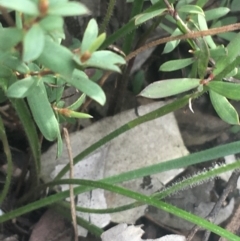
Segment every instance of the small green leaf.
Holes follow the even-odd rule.
[[[0,47],[1,51],[7,51],[11,49],[11,48],[15,46],[22,40],[23,36],[23,31],[21,29],[13,28],[0,28]]]
[[[196,5],[184,5],[180,6],[177,10],[178,12],[182,12],[190,14],[200,14],[204,16],[204,12],[201,7],[200,7]]]
[[[218,19],[226,15],[230,10],[229,8],[225,7],[217,7],[219,8],[215,8],[208,10],[206,10],[205,13],[206,21],[210,21],[213,20]]]
[[[39,55],[38,61],[46,67],[57,73],[58,73],[66,77],[71,77],[73,71],[76,66],[75,67],[75,63],[73,60],[73,56],[72,52],[65,47],[58,44],[54,42],[50,39],[49,38],[45,38],[45,43],[43,51],[40,56]]]
[[[86,98],[86,94],[82,94],[74,103],[67,107],[67,109],[71,110],[75,110],[74,111],[81,107],[83,103],[84,103]]]
[[[224,46],[222,45],[217,46],[216,48],[212,49],[210,49],[210,54],[211,58],[216,59],[219,57],[225,56],[226,54],[226,50]]]
[[[7,91],[6,94],[9,98],[23,98],[27,96],[31,91],[31,89],[35,87],[37,83],[37,77],[32,77],[30,76],[26,78],[21,80],[17,81],[10,86]]]
[[[37,4],[30,0],[0,0],[0,4],[1,6],[9,9],[18,11],[26,14],[33,15],[39,15],[39,13],[38,9]]]
[[[236,59],[239,54],[240,50],[240,43],[239,45],[240,39],[240,33],[238,33],[235,38],[234,37],[228,45],[226,49],[227,49],[227,55],[220,58],[217,62],[214,69],[213,74],[216,78],[220,78],[217,76],[227,67],[225,66],[231,65],[232,62]]]
[[[220,95],[219,94],[215,92],[210,90],[209,92],[211,101],[214,108],[217,113],[222,120],[230,124],[235,125],[239,125],[239,117],[237,112],[235,109],[224,96]]]
[[[163,53],[164,54],[172,52],[178,45],[180,42],[180,40],[175,40],[173,41],[167,42],[164,48]],[[181,34],[181,32],[177,27],[177,30],[176,28],[171,36],[176,36]]]
[[[28,31],[25,36],[23,42],[23,61],[25,62],[29,62],[34,60],[38,58],[42,52],[44,47],[45,40],[44,33],[40,25],[38,24],[34,24]]]
[[[207,86],[212,90],[217,93],[221,95],[226,97],[227,98],[234,100],[240,100],[240,84],[228,82],[218,81],[210,81]]]
[[[139,25],[155,17],[160,16],[166,13],[167,11],[167,9],[165,8],[163,9],[158,9],[154,11],[144,13],[140,14],[135,17],[135,25]]]
[[[70,110],[69,113],[69,117],[74,118],[82,118],[80,119],[92,118],[92,116],[86,113],[78,112]]]
[[[195,88],[200,85],[200,79],[184,78],[180,79],[177,79],[163,80],[155,82],[147,86],[139,95],[148,98],[156,99],[158,98],[162,98],[175,95],[192,89]]]
[[[159,70],[162,71],[173,71],[184,68],[188,66],[194,62],[196,60],[193,58],[188,58],[184,59],[181,59],[168,61],[161,65]]]
[[[48,100],[48,99],[45,87],[42,80],[39,80],[37,85],[33,88],[32,89],[30,93],[27,97],[27,100],[32,113],[34,119],[41,132],[46,139],[50,141],[53,141],[58,138],[60,134],[59,125],[52,108]]]
[[[240,65],[240,56],[239,56],[232,62],[231,63],[231,64],[225,66],[225,67],[218,75],[213,78],[215,79],[219,79],[220,81],[223,77],[224,78],[228,76],[229,78],[230,73],[233,73],[233,70]]]
[[[106,38],[106,33],[102,33],[102,34],[98,36],[89,48],[90,49],[88,49],[90,53],[92,53],[98,49],[102,44],[105,40]]]
[[[205,17],[201,15],[198,15],[197,17],[198,19],[198,23],[201,31],[202,30],[208,30],[208,27]],[[211,36],[206,36],[202,38],[208,43],[208,44],[211,49],[215,49],[217,47]]]
[[[0,66],[0,78],[5,78],[10,77],[13,73],[10,69],[5,67],[1,65]]]
[[[48,14],[51,15],[67,16],[84,15],[85,15],[90,13],[88,9],[85,6],[85,5],[78,2],[67,2],[69,1],[60,3],[56,2],[55,4],[51,4],[48,10]]]
[[[91,45],[95,42],[98,36],[98,27],[97,23],[95,19],[91,19],[88,24],[83,36],[81,47],[81,52],[82,54],[86,52],[85,51],[89,50]]]
[[[121,56],[112,52],[112,51],[105,50],[101,50],[101,51],[94,52],[91,56],[89,60],[87,60],[84,64],[85,67],[93,67],[110,70],[118,72],[120,72],[120,68],[116,65],[121,64],[119,65],[125,64],[125,59]]]
[[[75,87],[87,95],[91,98],[98,102],[99,104],[104,105],[106,100],[106,98],[105,94],[99,85],[90,80],[89,79],[87,75],[83,72],[79,70],[75,69],[74,71],[71,79],[67,79],[66,82]]]

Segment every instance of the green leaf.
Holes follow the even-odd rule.
[[[52,4],[49,6],[48,13],[50,15],[68,16],[83,15],[89,14],[90,13],[88,9],[85,6],[85,5],[78,2],[70,2],[66,1],[68,2],[64,2]]]
[[[203,38],[199,38],[195,41],[197,41],[198,46],[200,50],[201,51],[196,52],[197,61],[198,65],[198,76],[202,79],[203,79],[207,72],[207,69],[209,61],[209,50],[207,44]]]
[[[84,102],[85,102],[86,98],[86,94],[82,94],[74,103],[67,107],[67,109],[72,110],[76,110],[81,107]]]
[[[45,38],[45,43],[43,51],[40,56],[39,55],[38,61],[46,67],[55,72],[58,73],[63,76],[67,77],[71,77],[73,71],[75,67],[75,63],[73,60],[73,56],[72,52],[65,47],[62,46],[54,42],[50,39],[49,38]]]
[[[42,52],[44,47],[45,40],[44,33],[40,25],[38,24],[34,24],[28,31],[25,36],[23,42],[23,61],[25,62],[29,62],[34,60],[38,58]]]
[[[0,47],[1,51],[7,51],[14,47],[15,46],[22,40],[23,36],[23,31],[21,29],[13,28],[0,28]]]
[[[224,46],[222,45],[220,45],[215,48],[214,49],[210,49],[210,54],[211,58],[216,59],[218,58],[226,55],[226,50]]]
[[[77,69],[74,70],[74,71],[71,79],[67,79],[66,82],[70,84],[87,95],[91,98],[98,102],[99,104],[104,105],[106,100],[106,98],[105,94],[99,85],[90,80],[89,79],[87,75],[83,72]]]
[[[204,12],[201,7],[200,7],[196,5],[184,5],[180,6],[177,10],[179,12],[181,12],[191,14],[200,14],[204,16]]]
[[[201,31],[202,30],[208,30],[208,27],[205,17],[201,15],[198,15],[197,17],[198,19],[198,23]],[[217,47],[211,36],[206,36],[202,38],[208,43],[208,44],[211,49],[215,49]]]
[[[184,68],[188,66],[194,62],[196,60],[193,58],[188,58],[184,59],[181,59],[168,61],[161,65],[159,70],[162,71],[173,71]]]
[[[135,25],[139,25],[155,17],[160,16],[166,13],[167,12],[167,8],[162,8],[164,9],[158,9],[154,11],[144,13],[140,14],[135,17]]]
[[[217,76],[229,65],[236,59],[240,52],[240,43],[239,45],[240,39],[240,33],[238,33],[235,38],[234,37],[228,45],[226,49],[227,49],[227,55],[223,57],[220,58],[217,62],[214,69],[213,74],[216,78],[220,78]]]
[[[5,55],[0,57],[0,64],[5,66],[13,70],[15,70],[19,72],[19,73],[26,74],[29,72],[29,69],[27,65],[21,60],[16,56],[10,53],[8,53]]]
[[[18,81],[12,84],[8,89],[6,93],[9,98],[23,98],[27,96],[31,91],[31,89],[35,87],[37,84],[37,79],[39,78],[30,76],[26,78]]]
[[[42,19],[39,23],[42,28],[43,29],[48,32],[50,32],[58,30],[62,30],[64,23],[64,21],[62,17],[58,16],[50,16],[48,15]]]
[[[206,10],[205,13],[206,21],[209,21],[217,19],[222,17],[226,15],[230,10],[229,8],[225,7],[217,7],[219,8],[215,8],[208,10]]]
[[[231,73],[235,72],[233,70],[240,65],[240,56],[239,56],[232,62],[231,63],[231,64],[225,66],[225,67],[218,75],[213,78],[215,79],[219,79],[220,81],[223,77],[224,78],[228,76],[229,78],[230,73]]]
[[[233,0],[231,4],[231,11],[234,12],[240,11],[240,4],[239,0]]]
[[[1,65],[0,66],[0,78],[5,78],[10,77],[13,73],[10,69],[5,67]]]
[[[99,49],[99,48],[105,40],[106,38],[106,33],[102,33],[102,34],[98,36],[89,48],[90,49],[88,49],[90,53],[92,53],[98,49]]]
[[[207,86],[212,90],[217,93],[221,95],[226,97],[227,98],[234,100],[240,100],[240,84],[228,82],[218,81],[210,81]]]
[[[69,117],[74,118],[82,118],[80,119],[92,118],[92,116],[86,113],[78,112],[70,110],[69,113]]]
[[[172,52],[178,45],[180,42],[180,40],[175,40],[173,41],[167,42],[164,48],[163,53],[164,54]],[[177,27],[177,30],[176,28],[171,36],[176,36],[181,34],[181,32]]]
[[[9,9],[18,11],[26,14],[33,15],[39,15],[39,13],[38,9],[37,4],[30,0],[0,0],[0,4],[1,6]]]
[[[148,98],[156,99],[158,98],[162,98],[175,95],[192,89],[195,88],[200,85],[200,79],[184,78],[180,79],[177,79],[163,80],[155,82],[147,86],[139,95]]]
[[[84,66],[89,67],[93,67],[105,69],[113,71],[120,72],[120,68],[116,65],[119,64],[121,64],[119,65],[125,64],[125,59],[121,56],[112,52],[113,51],[102,50],[100,51],[94,52],[89,59],[85,62],[84,61]]]
[[[52,108],[48,100],[46,90],[42,80],[39,80],[37,85],[33,88],[32,89],[30,93],[27,97],[27,100],[32,113],[34,119],[41,132],[46,139],[50,141],[53,141],[58,138],[60,134],[59,125]]]
[[[89,50],[91,45],[93,45],[96,40],[98,36],[98,27],[97,23],[95,19],[91,19],[88,24],[83,36],[81,47],[81,52],[82,54],[86,52],[85,51]]]
[[[214,108],[217,113],[222,120],[230,124],[235,125],[239,125],[239,117],[237,112],[235,109],[224,96],[220,95],[219,94],[215,92],[210,90],[209,92],[211,101]]]

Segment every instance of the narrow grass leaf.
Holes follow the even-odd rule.
[[[226,7],[220,7],[216,8],[208,10],[205,11],[205,15],[206,21],[209,21],[221,18],[222,17],[229,13],[230,9]]]

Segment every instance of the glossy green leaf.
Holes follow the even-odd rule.
[[[212,90],[225,97],[234,100],[240,100],[240,84],[228,82],[218,81],[210,81],[207,86]]]
[[[217,62],[214,69],[213,74],[216,78],[220,78],[218,76],[228,65],[232,64],[232,63],[236,58],[239,55],[240,51],[240,43],[239,45],[240,39],[240,33],[238,33],[235,38],[231,40],[231,41],[228,45],[226,49],[227,49],[227,55],[223,57],[220,58]]]
[[[19,11],[26,14],[33,15],[39,15],[39,13],[38,9],[37,4],[30,0],[0,0],[0,5],[3,7],[13,10]]]
[[[83,36],[81,47],[81,52],[82,54],[86,52],[85,51],[89,50],[90,46],[94,43],[98,36],[98,27],[97,23],[95,19],[91,19],[88,24]]]
[[[228,13],[229,13],[230,9],[226,7],[217,7],[219,8],[215,8],[208,10],[206,10],[205,13],[206,21],[209,21],[214,20],[220,18],[224,16]]]
[[[73,71],[75,67],[75,63],[73,60],[73,56],[72,52],[65,47],[58,44],[52,41],[51,39],[45,38],[45,43],[43,51],[40,56],[39,55],[38,61],[46,67],[57,73],[61,74],[65,77],[71,77]]]
[[[82,71],[75,69],[74,71],[71,79],[67,79],[66,82],[73,86],[87,95],[91,98],[98,102],[99,104],[104,105],[106,100],[106,98],[105,94],[99,85],[90,80],[89,79],[87,75]]]
[[[59,30],[62,30],[64,23],[64,21],[62,17],[58,16],[54,16],[48,15],[49,16],[44,17],[39,23],[42,28],[43,29],[48,32]]]
[[[91,13],[89,11],[84,4],[77,2],[64,2],[58,3],[58,2],[55,4],[51,4],[48,10],[48,14],[50,15],[67,16],[84,15]]]
[[[58,138],[60,134],[59,125],[52,108],[48,100],[45,87],[42,80],[39,80],[37,85],[31,90],[29,95],[27,96],[27,100],[32,113],[34,119],[41,132],[46,139],[50,141],[53,141]]]
[[[168,61],[161,65],[159,70],[162,71],[173,71],[184,68],[192,64],[195,60],[194,58],[187,58],[185,59],[181,59]]]
[[[91,58],[84,63],[84,66],[89,67],[93,67],[110,70],[113,71],[120,72],[120,69],[118,65],[119,63],[120,65],[125,64],[125,59],[121,56],[112,52],[113,51],[102,50],[100,51],[94,52],[91,56]]]
[[[30,76],[26,78],[21,80],[17,81],[11,85],[8,89],[6,93],[9,98],[23,98],[27,96],[31,91],[31,89],[35,87],[37,84],[37,77],[32,77]]]
[[[175,95],[192,89],[195,88],[200,85],[200,79],[184,78],[180,79],[177,79],[163,80],[155,82],[149,85],[143,90],[141,92],[139,95],[148,98],[154,98],[152,99],[162,98]]]
[[[175,40],[173,41],[167,42],[164,48],[163,53],[164,54],[172,52],[178,45],[180,42],[180,40]],[[177,27],[177,30],[176,28],[171,36],[176,36],[181,34],[181,32]]]
[[[135,17],[135,25],[139,25],[155,17],[160,16],[166,13],[167,12],[167,8],[162,8],[164,9],[158,9],[154,11],[144,13],[140,14]]]
[[[24,38],[23,43],[23,61],[25,62],[29,62],[34,60],[38,58],[42,52],[44,47],[45,40],[44,33],[40,25],[38,24],[34,24],[27,32]]]
[[[205,17],[201,15],[198,15],[197,17],[198,19],[198,23],[201,31],[202,30],[208,30],[208,27]],[[211,36],[206,36],[202,38],[208,43],[208,44],[211,49],[215,49],[217,47]]]
[[[178,8],[177,9],[178,12],[181,12],[191,14],[200,14],[204,16],[204,12],[201,7],[200,7],[196,5],[183,5]]]
[[[239,125],[239,117],[237,112],[235,109],[224,96],[220,95],[219,94],[215,92],[210,90],[209,92],[211,101],[214,108],[217,113],[222,120],[230,124],[237,125]]]
[[[0,50],[3,51],[7,51],[11,49],[11,48],[15,46],[22,40],[23,36],[23,31],[21,29],[15,28],[0,28]]]

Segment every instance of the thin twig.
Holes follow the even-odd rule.
[[[240,23],[234,23],[236,24],[232,24],[220,27],[210,29],[206,30],[198,31],[195,32],[195,31],[185,34],[176,36],[171,36],[163,38],[150,42],[134,51],[135,52],[130,53],[125,59],[127,62],[131,59],[133,58],[140,53],[152,47],[158,46],[158,45],[166,43],[172,41],[179,40],[192,39],[206,36],[210,36],[218,34],[232,31],[240,29]]]
[[[73,225],[75,236],[74,234],[75,241],[78,241],[78,231],[76,215],[76,210],[74,198],[74,191],[73,186],[71,183],[69,186],[70,197],[71,213]],[[66,141],[66,145],[68,152],[69,159],[70,165],[69,175],[70,179],[73,179],[74,177],[74,168],[73,161],[72,150],[70,142],[69,133],[68,135],[68,130],[65,128],[63,128],[64,136]]]
[[[230,192],[231,192],[236,188],[238,177],[239,179],[240,171],[236,171],[234,172],[233,172],[229,180],[227,185],[222,194],[216,203],[214,207],[207,217],[206,218],[208,221],[213,222],[214,222],[216,217],[220,210],[222,206],[222,205],[228,196]],[[198,226],[194,226],[189,234],[187,238],[187,241],[193,240],[192,239],[197,231],[199,230],[199,228]],[[202,240],[205,241],[207,241],[210,235],[210,231],[206,231]],[[239,227],[239,222],[238,225]]]

